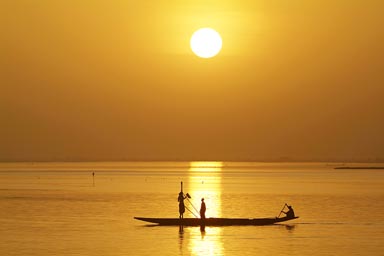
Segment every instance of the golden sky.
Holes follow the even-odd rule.
[[[111,0],[0,0],[0,161],[18,160],[257,160],[290,157],[294,159],[343,159],[384,158],[384,14],[384,0],[347,0],[319,1],[297,0],[180,1],[164,0],[149,1]],[[222,35],[223,50],[213,59],[200,59],[191,52],[189,42],[192,33],[200,27],[212,27]]]

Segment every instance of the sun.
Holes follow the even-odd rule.
[[[222,40],[220,35],[218,32],[211,28],[201,28],[194,32],[191,38],[190,42],[190,46],[192,50],[198,57],[205,58],[211,58],[217,55],[220,51],[222,47]]]

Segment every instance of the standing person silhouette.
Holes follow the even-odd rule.
[[[205,220],[206,204],[205,206],[204,198],[201,199],[200,215],[201,219],[200,228],[201,232],[205,232]]]
[[[202,198],[201,201],[200,215],[202,220],[205,220],[206,204],[205,206],[204,198]]]
[[[179,206],[179,218],[182,219],[183,217],[183,215],[185,211],[184,199],[186,198],[183,193],[182,190],[179,194],[178,198]]]

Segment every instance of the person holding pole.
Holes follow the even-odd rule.
[[[287,204],[288,210],[289,211],[284,212],[284,211],[282,212],[287,215],[285,216],[289,218],[294,218],[295,216],[294,210],[293,210],[292,206],[288,205]]]
[[[278,218],[280,217],[281,213],[287,214],[286,215],[286,217],[291,219],[295,218],[295,214],[293,209],[292,206],[291,206],[286,203],[285,202],[284,206],[277,217]],[[284,210],[286,206],[287,208],[288,206],[288,211],[285,212]]]
[[[185,211],[184,199],[186,198],[183,193],[184,192],[180,192],[178,197],[179,207],[179,218],[182,219],[183,217],[183,215]]]
[[[186,196],[184,196],[183,189],[183,184],[181,181],[181,190],[178,197],[179,207],[179,218],[182,219],[183,217],[183,215],[185,211],[184,198],[185,200]]]

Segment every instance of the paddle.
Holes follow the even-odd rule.
[[[279,218],[281,214],[287,205],[286,203],[285,203],[277,218]]]

